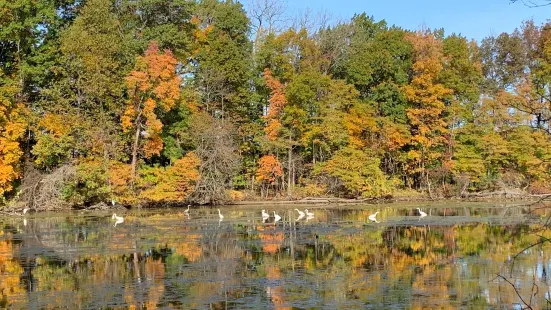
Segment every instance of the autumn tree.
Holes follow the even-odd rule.
[[[259,166],[256,172],[256,180],[262,184],[262,196],[266,195],[267,198],[268,194],[267,190],[268,186],[272,186],[276,185],[278,180],[283,176],[283,171],[282,166],[278,159],[273,155],[263,155],[259,160]]]
[[[160,135],[163,125],[157,114],[169,112],[174,106],[179,97],[180,77],[176,75],[176,68],[177,62],[170,51],[160,52],[156,42],[152,42],[143,56],[137,57],[135,67],[126,78],[126,82],[129,96],[124,113],[121,119],[122,127],[125,132],[133,132],[133,138],[131,146],[131,171],[132,179],[135,180],[138,158],[141,154],[146,158],[159,154],[163,148],[163,142]]]
[[[143,201],[173,203],[183,203],[193,193],[196,185],[200,178],[199,170],[200,160],[194,153],[189,153],[177,160],[173,164],[166,167],[153,167],[141,170],[140,185],[141,190],[140,197]]]
[[[264,130],[268,140],[275,144],[276,149],[272,151],[277,151],[277,146],[282,147],[286,147],[288,151],[287,189],[290,196],[292,188],[291,182],[292,176],[292,143],[289,143],[292,138],[288,134],[289,140],[288,142],[283,135],[283,127],[282,123],[283,111],[287,104],[287,101],[285,91],[285,87],[278,79],[274,77],[272,73],[269,69],[264,69],[264,78],[267,86],[270,91],[270,96],[268,100],[269,104],[266,114],[264,116],[266,123]],[[266,155],[271,157],[264,156],[264,161],[271,158],[276,158],[272,155]],[[263,164],[267,164],[259,161],[260,170]],[[257,178],[259,175],[257,169]]]
[[[410,173],[415,176],[418,183],[422,182],[427,185],[430,193],[430,183],[428,176],[427,169],[439,164],[442,157],[442,147],[445,143],[446,124],[443,114],[445,108],[444,97],[450,94],[452,90],[445,87],[438,79],[443,67],[442,62],[442,42],[432,33],[425,30],[407,36],[407,40],[414,46],[414,63],[412,67],[413,73],[410,84],[405,86],[406,96],[411,105],[407,112],[408,119],[412,129],[411,146],[408,155],[410,162]]]
[[[374,150],[381,159],[381,165],[385,173],[397,176],[402,174],[402,168],[405,163],[405,158],[402,148],[409,140],[408,119],[406,113],[409,103],[405,94],[404,87],[409,81],[409,73],[412,63],[413,53],[411,43],[405,40],[406,31],[396,27],[389,27],[384,20],[377,21],[363,13],[354,16],[350,22],[322,32],[322,50],[332,62],[330,70],[334,78],[343,78],[349,83],[354,85],[359,94],[360,104],[355,105],[345,117],[351,140],[358,147],[368,147]],[[338,36],[328,42],[324,41],[334,36]]]
[[[345,147],[336,152],[334,156],[329,160],[316,168],[315,173],[327,176],[336,180],[336,182],[331,182],[330,190],[337,195],[342,192],[351,197],[379,197],[389,195],[392,190],[392,183],[379,168],[380,160],[368,153],[351,147]]]
[[[509,105],[517,110],[527,114],[532,117],[531,121],[528,125],[551,133],[550,123],[551,119],[551,98],[548,90],[551,85],[551,35],[550,22],[540,27],[536,26],[533,21],[526,21],[516,33],[522,40],[525,69],[519,77],[514,86],[513,84],[515,96],[511,98]]]
[[[549,37],[548,25],[536,26],[533,21],[527,21],[512,33],[503,33],[495,37],[489,37],[483,41],[480,48],[484,78],[483,89],[485,97],[473,112],[475,125],[471,128],[470,141],[478,140],[486,169],[484,181],[478,184],[478,188],[489,186],[494,188],[513,187],[535,188],[537,192],[549,190],[541,178],[540,169],[547,170],[545,145],[549,143],[550,104],[548,90],[550,84],[548,47]],[[531,150],[544,148],[532,155]],[[543,138],[543,132],[547,132],[547,138]],[[534,141],[538,141],[539,148],[535,146]]]
[[[269,140],[275,140],[280,134],[280,130],[282,129],[282,125],[280,119],[282,115],[284,107],[286,106],[287,100],[285,96],[285,88],[283,84],[275,78],[273,77],[272,72],[268,69],[264,69],[264,77],[267,86],[270,90],[269,106],[268,106],[266,115],[263,116],[266,121],[266,126],[264,130]]]
[[[290,197],[296,180],[300,176],[295,166],[302,161],[300,154],[304,147],[312,151],[312,140],[305,137],[315,123],[319,123],[321,102],[330,86],[330,78],[322,73],[323,67],[327,64],[315,43],[308,35],[305,29],[295,31],[291,29],[277,36],[269,36],[257,55],[259,64],[270,70],[264,70],[264,77],[268,94],[268,101],[269,105],[265,116],[266,122],[265,132],[270,143],[267,143],[270,153],[286,151],[286,188]]]
[[[4,199],[6,193],[10,192],[13,188],[13,182],[20,177],[20,167],[23,150],[20,144],[20,140],[25,132],[27,126],[26,121],[25,108],[23,104],[14,100],[15,95],[18,91],[18,87],[6,81],[2,75],[0,75],[0,201]]]

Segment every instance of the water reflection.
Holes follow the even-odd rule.
[[[53,214],[22,218],[2,218],[0,236],[0,307],[21,308],[143,308],[172,307],[190,309],[272,309],[345,308],[349,309],[380,308],[458,308],[512,307],[521,302],[504,279],[496,278],[498,273],[511,278],[523,296],[530,296],[533,282],[537,284],[539,291],[532,301],[533,308],[544,308],[551,292],[550,281],[551,256],[548,245],[528,246],[551,236],[549,232],[529,233],[534,224],[527,224],[526,208],[462,204],[453,206],[382,205],[339,208],[313,208],[314,216],[300,216],[293,207],[271,207],[270,217],[265,221],[258,207],[231,207],[222,209],[223,222],[216,209],[196,208],[187,213],[169,210],[135,211],[124,214],[124,221],[114,226],[111,214]],[[512,271],[510,262],[513,255],[525,248],[529,248],[516,260]],[[379,223],[373,222],[368,217],[377,211]],[[429,215],[420,219],[417,206]]]

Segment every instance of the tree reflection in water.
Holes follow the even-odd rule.
[[[523,222],[522,209],[509,209],[507,217],[498,207],[480,206],[434,207],[424,221],[418,221],[414,206],[392,206],[382,209],[378,205],[380,224],[371,223],[368,218],[374,209],[355,207],[346,210],[316,209],[316,218],[310,221],[293,221],[293,210],[280,209],[283,220],[277,223],[263,223],[256,208],[227,209],[225,221],[219,226],[210,209],[198,209],[192,220],[175,211],[151,211],[129,212],[123,224],[113,227],[107,215],[52,214],[28,218],[26,227],[20,218],[3,218],[0,234],[0,307],[25,308],[154,308],[158,307],[231,309],[258,308],[289,309],[295,308],[379,308],[392,306],[403,308],[511,307],[520,303],[512,288],[495,274],[510,274],[522,296],[529,296],[534,282],[540,290],[531,303],[534,308],[543,308],[550,291],[551,253],[547,244],[532,247],[516,260],[512,271],[510,262],[512,255],[545,237],[551,238],[549,231],[540,231],[538,235],[528,233],[532,225]]]

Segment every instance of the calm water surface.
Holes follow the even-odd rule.
[[[509,283],[495,275],[501,274],[517,287],[520,295],[536,309],[547,308],[551,290],[551,246],[544,244],[522,250],[551,236],[548,230],[538,230],[545,218],[544,210],[528,216],[528,208],[511,205],[448,203],[415,205],[308,206],[315,214],[313,218],[296,220],[298,215],[293,206],[234,206],[221,208],[225,218],[220,222],[215,208],[192,208],[189,218],[179,209],[135,210],[124,213],[125,222],[115,226],[110,213],[84,212],[39,214],[23,217],[0,218],[0,306],[14,309],[27,308],[153,309],[157,308],[204,309],[406,309],[444,308],[501,309],[521,308],[521,301]],[[264,223],[259,213],[262,208],[269,209],[271,217]],[[377,224],[368,220],[368,215],[380,210]],[[430,215],[420,219],[415,207],[420,207]],[[283,218],[274,225],[273,210]],[[513,264],[513,256],[522,251]]]

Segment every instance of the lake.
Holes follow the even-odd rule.
[[[0,217],[0,307],[17,309],[26,308],[153,309],[157,308],[198,309],[415,309],[432,308],[500,309],[523,308],[522,298],[536,309],[547,308],[551,292],[551,248],[544,238],[551,238],[551,232],[544,227],[548,211],[541,209],[529,214],[529,208],[512,204],[447,202],[447,203],[356,205],[337,206],[321,205],[300,206],[301,211],[308,207],[315,216],[298,220],[297,206],[270,205],[220,207],[225,219],[220,221],[216,208],[193,206],[188,217],[181,209],[133,210],[122,213],[125,222],[116,224],[108,212],[39,213],[24,217]],[[261,209],[267,209],[271,214],[266,223],[262,220]],[[367,217],[377,211],[378,224]],[[426,217],[419,217],[417,206],[427,213]],[[273,210],[282,219],[274,224]]]

